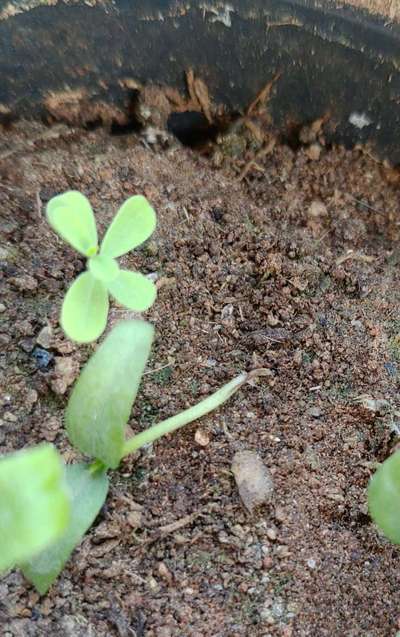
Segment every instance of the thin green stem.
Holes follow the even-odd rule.
[[[153,442],[164,435],[170,433],[216,409],[233,395],[244,383],[257,376],[268,374],[268,370],[258,369],[248,373],[242,373],[220,389],[197,404],[172,417],[165,420],[136,435],[125,442],[122,458],[136,451],[143,446]]]

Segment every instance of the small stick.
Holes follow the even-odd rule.
[[[276,139],[272,138],[267,145],[261,148],[256,154],[245,166],[237,178],[236,181],[240,182],[246,177],[249,171],[253,166],[257,166],[258,170],[260,167],[256,164],[257,160],[258,160],[268,155],[272,152],[275,147],[276,143]]]
[[[385,215],[385,212],[382,211],[377,209],[363,201],[356,198],[352,195],[350,193],[346,193],[349,198],[356,203],[361,206],[376,213],[381,215]]]
[[[36,209],[39,220],[42,216],[42,202],[40,196],[40,191],[38,190],[37,189],[35,199],[36,197]]]
[[[139,548],[152,544],[157,541],[163,539],[167,536],[184,527],[192,523],[197,517],[201,515],[202,510],[193,513],[188,515],[170,524],[159,527],[151,537],[144,540],[140,542]]]

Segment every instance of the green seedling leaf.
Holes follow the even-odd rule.
[[[15,453],[0,459],[0,571],[7,569],[33,556],[61,535],[69,521],[70,507],[70,500],[64,479],[63,462],[52,445],[43,445],[28,450]]]
[[[156,226],[156,216],[154,211],[145,197],[140,195],[137,195],[130,198],[122,205],[107,231],[101,245],[100,253],[116,258],[128,252],[143,243],[153,232]]]
[[[97,339],[102,333],[106,327],[109,305],[107,289],[103,282],[93,276],[91,272],[84,272],[73,282],[66,295],[63,303],[60,322],[64,331],[69,338],[79,343],[87,343]]]
[[[396,452],[381,465],[371,479],[368,490],[368,501],[370,514],[375,522],[389,539],[395,543],[400,543],[400,452]]]
[[[90,359],[81,373],[70,397],[66,412],[66,425],[70,440],[80,451],[103,462],[106,467],[116,468],[122,457],[126,424],[129,418],[131,408],[136,396],[143,371],[150,351],[154,330],[151,324],[138,320],[120,322],[111,332]]]
[[[107,256],[99,254],[93,257],[88,260],[88,268],[94,277],[101,281],[106,285],[110,283],[115,280],[118,276],[120,271],[118,264],[115,259]]]
[[[157,291],[155,284],[149,279],[140,273],[125,271],[127,270],[120,270],[118,275],[113,281],[108,284],[108,288],[111,295],[122,305],[130,309],[138,312],[142,312],[148,309],[154,302],[156,297]]]
[[[86,197],[77,191],[69,191],[51,199],[48,203],[46,210],[48,222],[59,235],[79,252],[85,256],[91,256],[96,254],[98,243],[96,225],[92,209],[90,203]]]
[[[36,588],[41,595],[45,594],[60,573],[72,552],[92,524],[104,503],[108,490],[108,478],[104,470],[92,471],[90,466],[85,464],[66,465],[66,478],[69,489],[72,496],[71,515],[70,521],[62,536],[38,555],[23,564],[22,569],[25,576]]]
[[[57,233],[87,258],[87,272],[79,276],[69,289],[63,303],[60,322],[66,334],[70,339],[80,343],[86,343],[97,339],[105,329],[108,313],[108,292],[120,303],[129,309],[141,312],[147,310],[156,298],[156,286],[139,273],[121,272],[115,258],[138,246],[153,233],[156,223],[156,214],[144,196],[139,195],[129,198],[121,207],[107,231],[102,243],[101,254],[98,254],[98,242],[95,220],[89,201],[78,191],[69,191],[51,199],[47,206],[47,219]]]

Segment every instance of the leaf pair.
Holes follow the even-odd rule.
[[[56,232],[87,259],[87,271],[77,277],[67,292],[63,304],[61,314],[61,324],[67,336],[77,342],[85,343],[97,339],[104,330],[107,322],[109,303],[109,294],[119,303],[129,309],[139,312],[147,310],[153,303],[156,297],[156,288],[153,282],[140,273],[120,269],[116,259],[143,243],[154,231],[156,224],[155,212],[144,196],[139,195],[131,197],[122,205],[107,231],[99,249],[96,225],[93,212],[90,203],[85,196],[76,191],[69,191],[51,199],[47,206],[47,219]]]

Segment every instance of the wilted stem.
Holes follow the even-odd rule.
[[[125,442],[123,453],[123,457],[129,455],[145,445],[153,442],[164,435],[170,433],[216,409],[227,400],[245,383],[258,376],[264,375],[268,375],[268,370],[261,368],[247,373],[242,373],[220,389],[197,404],[187,409],[182,412],[159,423],[136,435]]]

